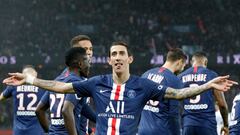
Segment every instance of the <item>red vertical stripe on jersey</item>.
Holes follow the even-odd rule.
[[[194,68],[194,73],[197,73],[198,67],[196,65]]]
[[[121,85],[117,85],[117,87],[115,95],[114,100],[119,100],[119,97],[121,89]]]
[[[111,135],[115,135],[116,131],[116,118],[112,118],[112,130]]]

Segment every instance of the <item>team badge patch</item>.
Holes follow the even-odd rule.
[[[132,98],[136,97],[136,92],[134,90],[130,90],[127,92],[127,96],[130,98]]]

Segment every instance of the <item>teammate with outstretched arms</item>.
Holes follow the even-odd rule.
[[[200,94],[193,98],[185,99],[183,102],[183,110],[184,108],[183,117],[183,135],[201,135],[206,134],[217,135],[217,127],[215,112],[215,100],[219,107],[223,121],[223,125],[224,125],[221,130],[224,134],[224,135],[228,135],[229,134],[228,127],[228,109],[223,92],[216,90],[219,88],[212,88],[210,89],[209,89],[205,92]],[[184,87],[195,87],[201,85],[210,81],[214,78],[218,76],[217,75],[214,71],[208,69],[207,66],[207,58],[205,53],[200,52],[196,52],[192,57],[192,67],[189,68],[179,75],[179,77],[182,81],[184,85]]]
[[[165,99],[161,101],[155,101],[151,100],[147,102],[142,113],[140,122],[138,130],[138,134],[141,135],[155,135],[160,133],[164,135],[180,135],[180,119],[179,108],[180,108],[178,100],[173,100]],[[180,48],[174,48],[176,49],[171,49],[167,54],[167,56],[166,61],[162,67],[159,67],[153,68],[149,70],[142,75],[143,78],[146,78],[162,85],[163,85],[174,88],[179,89],[183,87],[181,80],[174,74],[180,72],[184,69],[187,57]]]
[[[8,98],[13,97],[14,115],[13,130],[13,134],[16,135],[41,135],[45,134],[36,116],[35,111],[38,103],[43,95],[45,91],[44,91],[37,87],[32,85],[21,85],[16,87],[14,86],[9,86],[1,93],[0,97],[0,101]],[[37,73],[33,66],[29,65],[23,67],[22,73],[31,75],[35,77],[37,76]]]
[[[163,98],[176,99],[182,99],[194,96],[203,92],[210,88],[215,88],[222,91],[227,91],[233,85],[238,83],[234,81],[228,80],[229,76],[224,76],[218,77],[214,79],[203,85],[192,88],[176,89],[168,87],[163,86],[156,83],[147,79],[138,77],[139,76],[130,75],[129,66],[133,61],[133,57],[126,43],[122,42],[114,42],[111,47],[109,53],[109,58],[108,62],[112,67],[112,74],[93,77],[85,81],[81,82],[67,83],[49,80],[44,80],[28,75],[24,75],[20,73],[11,73],[9,74],[11,77],[5,79],[3,82],[9,85],[20,85],[26,83],[32,84],[43,88],[52,91],[62,93],[76,93],[80,96],[92,96],[96,106],[97,119],[96,126],[96,135],[104,134],[111,135],[115,134],[124,135],[132,135],[137,133],[137,128],[140,120],[140,116],[144,106],[150,99],[157,100],[163,100]]]

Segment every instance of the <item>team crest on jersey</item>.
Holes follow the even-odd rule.
[[[130,90],[127,92],[127,96],[130,98],[132,98],[136,97],[136,92],[134,90]]]

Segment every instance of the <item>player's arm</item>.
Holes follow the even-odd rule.
[[[189,87],[177,90],[177,89],[172,88],[168,87],[166,90],[164,97],[165,98],[173,99],[177,99],[179,100],[187,98],[192,97],[201,93],[211,88],[218,89],[216,90],[222,91],[226,91],[230,89],[230,87],[234,85],[234,84],[238,84],[238,83],[234,81],[228,80],[229,76],[219,76],[221,77],[217,77],[206,83],[202,85],[194,87]]]
[[[75,121],[73,110],[74,110],[74,104],[67,100],[65,100],[64,103],[62,110],[62,112],[64,119],[65,126],[69,134],[70,135],[77,135],[77,133]]]
[[[16,86],[21,85],[26,83],[34,85],[40,87],[49,91],[51,91],[59,93],[72,93],[76,92],[74,91],[72,83],[67,83],[50,80],[47,80],[39,79],[30,75],[29,74],[25,75],[21,73],[9,73],[9,74],[11,77],[4,79],[3,83],[8,84],[6,85],[11,85]]]
[[[49,105],[45,104],[40,101],[37,107],[35,112],[38,119],[41,125],[45,132],[48,132],[49,128],[48,117],[46,113],[46,112],[49,107]]]
[[[223,93],[224,92],[221,92],[216,90],[212,91],[214,92],[214,96],[218,106],[219,106],[219,108],[223,121],[223,127],[221,129],[221,135],[222,133],[223,131],[224,133],[224,134],[228,135],[229,134],[228,123],[228,107],[226,102],[225,97]]]

